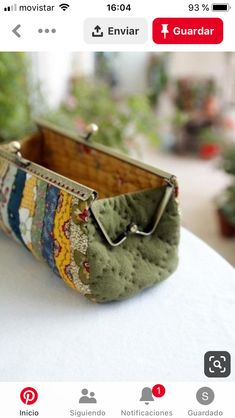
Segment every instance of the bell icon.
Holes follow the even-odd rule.
[[[151,388],[147,387],[144,387],[142,391],[142,395],[140,401],[145,402],[146,405],[150,404],[148,403],[154,401],[154,399],[152,395],[152,391]]]

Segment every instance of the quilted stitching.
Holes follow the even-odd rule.
[[[111,247],[106,241],[92,217],[88,225],[89,235],[89,263],[91,268],[90,279],[90,286],[93,297],[99,302],[105,302],[124,299],[133,295],[140,291],[157,283],[168,277],[177,268],[178,258],[177,251],[179,240],[179,218],[178,205],[173,196],[155,232],[151,237],[130,236],[120,247]],[[132,221],[145,229],[153,218],[156,210],[164,194],[164,187],[161,188],[127,195],[118,196],[114,198],[99,200],[93,204],[93,211],[102,223],[109,235],[113,239],[117,238]]]

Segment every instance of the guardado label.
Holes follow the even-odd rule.
[[[202,411],[198,410],[188,410],[188,416],[191,417],[220,417],[224,415],[224,413],[220,410],[213,410],[215,411],[209,410]]]

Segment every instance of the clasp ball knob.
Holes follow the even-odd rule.
[[[17,141],[12,141],[9,145],[10,151],[14,153],[18,153],[19,152],[21,148],[21,144]]]
[[[99,129],[98,125],[97,125],[93,123],[89,124],[86,128],[86,130],[87,134],[92,135],[98,133]]]

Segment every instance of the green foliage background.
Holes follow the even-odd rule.
[[[28,62],[25,53],[0,52],[0,141],[6,141],[18,139],[27,133],[32,129],[31,114],[27,76],[28,70]]]
[[[78,132],[78,125],[81,125],[80,132],[83,129],[82,124],[86,125],[92,123],[96,123],[99,127],[99,133],[92,138],[95,141],[111,147],[127,151],[127,142],[135,138],[138,134],[142,134],[154,144],[159,144],[158,129],[158,124],[148,97],[143,94],[137,94],[129,96],[120,101],[114,98],[112,90],[107,84],[97,79],[81,78],[75,80],[71,83],[70,94],[57,111],[47,114],[46,118],[55,123]]]
[[[223,214],[228,221],[233,225],[235,225],[235,145],[231,145],[226,147],[222,156],[222,166],[225,171],[232,176],[232,181],[230,186],[225,189],[222,195],[221,201],[219,205],[219,209]]]
[[[101,128],[94,140],[109,146],[127,151],[127,142],[132,140],[136,135],[141,134],[145,136],[154,143],[159,143],[157,124],[148,96],[143,94],[137,94],[118,100],[114,97],[112,89],[108,84],[96,78],[92,79],[82,78],[70,80],[70,88],[68,94],[63,103],[54,112],[46,107],[46,98],[41,97],[41,90],[31,82],[31,62],[26,53],[2,52],[0,56],[0,142],[19,139],[33,130],[33,113],[77,132],[83,131],[85,126],[91,122],[95,123]],[[32,98],[37,98],[38,104]]]

